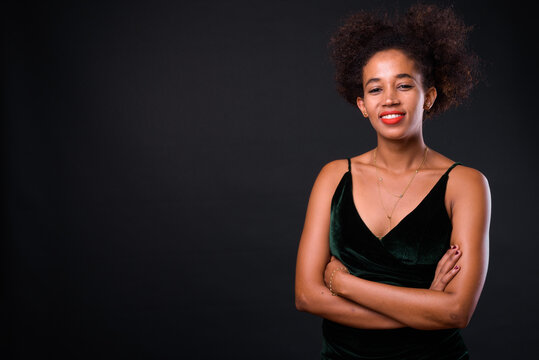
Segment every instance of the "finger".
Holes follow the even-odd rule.
[[[436,273],[438,273],[449,258],[454,252],[456,248],[455,245],[452,245],[446,252],[443,256],[438,262],[436,269]]]
[[[451,271],[452,271],[455,266],[459,260],[462,254],[462,251],[458,250],[454,250],[452,254],[448,257],[446,261],[441,268],[440,273],[442,277],[444,276]]]
[[[447,260],[451,253],[451,249],[450,249],[446,251],[446,252],[438,262],[437,265],[436,269],[436,273],[438,273],[443,265]]]
[[[457,262],[460,258],[462,254],[462,251],[457,248],[455,248],[450,251],[449,255],[441,265],[440,268],[440,273],[443,275],[449,271],[455,266]]]
[[[446,261],[443,268],[446,270],[445,272],[452,270],[452,269],[456,264],[460,258],[462,254],[462,251],[457,249],[456,248],[453,253]]]
[[[430,289],[440,291],[444,291],[447,286],[460,270],[460,266],[457,265],[441,276],[431,285]]]
[[[456,275],[460,270],[460,266],[456,265],[453,268],[442,277],[441,282],[443,284],[443,288],[442,291],[446,289],[445,288],[449,283]]]

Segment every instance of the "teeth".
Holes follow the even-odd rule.
[[[382,116],[382,118],[387,119],[391,119],[399,117],[400,117],[404,114],[388,114],[390,115],[386,115]]]

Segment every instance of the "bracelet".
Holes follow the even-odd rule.
[[[334,275],[336,271],[346,271],[348,274],[349,272],[346,267],[342,267],[333,270],[330,276],[329,283],[329,289],[332,296],[338,296],[338,294],[333,291],[333,286],[332,284]]]

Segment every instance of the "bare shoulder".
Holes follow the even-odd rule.
[[[459,188],[470,187],[477,187],[488,188],[488,181],[485,175],[478,170],[466,166],[460,165],[452,169],[449,176],[448,186]]]
[[[348,159],[341,159],[332,161],[323,166],[316,179],[312,188],[309,203],[309,208],[319,210],[325,213],[331,202],[332,197],[336,190],[341,180],[348,170]]]
[[[460,165],[453,168],[449,174],[447,186],[447,193],[453,201],[451,202],[462,202],[467,203],[472,202],[477,204],[480,203],[490,203],[490,191],[488,181],[485,175],[479,171],[473,168],[461,165]]]
[[[323,166],[317,178],[316,182],[329,187],[336,187],[338,183],[342,177],[348,170],[348,159],[338,159],[340,160],[335,160],[328,163]]]

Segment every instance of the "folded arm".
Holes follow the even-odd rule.
[[[394,317],[383,314],[378,311],[346,298],[337,296],[332,296],[324,282],[324,271],[330,258],[329,241],[329,231],[331,198],[339,181],[346,170],[346,161],[333,161],[324,167],[318,177],[313,187],[309,201],[305,223],[299,246],[296,269],[296,281],[295,288],[297,309],[311,313],[347,326],[370,329],[387,329],[403,327],[407,325]],[[460,255],[455,256],[456,247],[446,254],[439,263],[431,289],[438,292],[443,291],[459,270],[453,268]]]
[[[296,270],[295,297],[296,308],[351,327],[375,329],[386,329],[404,327],[405,325],[389,317],[344,298],[332,295],[324,283],[323,273],[330,258],[329,241],[329,230],[331,198],[334,191],[347,166],[345,161],[334,161],[323,168],[314,184],[307,209],[307,213],[298,251]]]
[[[407,288],[383,284],[362,279],[337,270],[333,277],[333,288],[340,296],[394,319],[410,327],[427,330],[467,326],[478,301],[485,280],[488,263],[488,230],[490,218],[490,195],[486,179],[478,172],[472,169],[461,167],[452,171],[452,181],[448,184],[447,195],[451,200],[453,230],[450,243],[458,245],[462,255],[457,263],[460,269],[458,277],[451,281],[443,292],[426,289]],[[329,263],[325,271],[326,283],[332,271],[343,265],[335,259]]]

